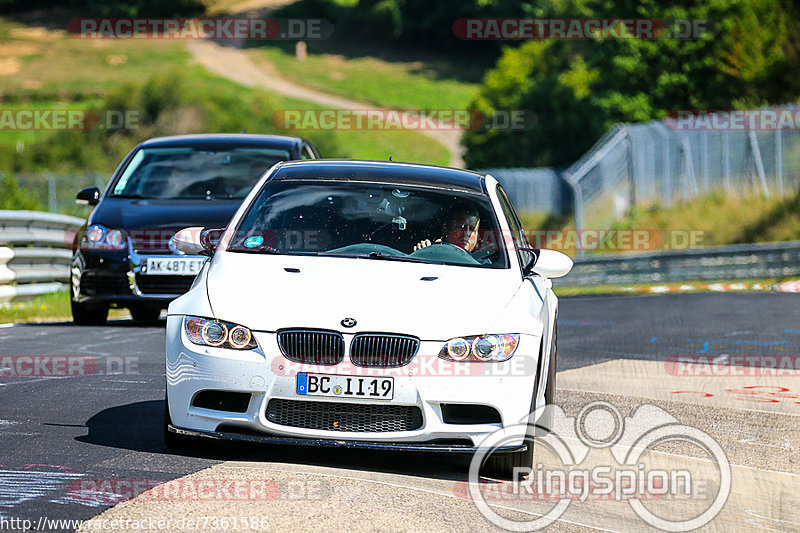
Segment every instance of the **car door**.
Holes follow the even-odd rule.
[[[557,309],[557,300],[552,290],[552,281],[532,272],[526,273],[522,269],[520,273],[523,278],[523,289],[526,293],[530,301],[529,309],[534,313],[538,310],[538,316],[534,316],[543,324],[542,356],[539,361],[539,379],[536,393],[535,406],[541,406],[546,403],[545,396],[546,382],[551,381],[554,387],[553,375],[555,371],[555,360],[551,358],[553,349],[555,316]],[[496,192],[504,215],[508,224],[521,267],[527,264],[533,258],[533,252],[526,251],[525,248],[532,248],[525,235],[524,229],[504,189],[498,183]]]

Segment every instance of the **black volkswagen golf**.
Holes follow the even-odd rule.
[[[278,161],[319,158],[319,152],[312,143],[302,138],[251,134],[208,134],[154,138],[137,145],[119,165],[104,193],[95,187],[80,190],[76,202],[97,206],[74,239],[70,289],[72,316],[76,324],[101,324],[106,321],[109,307],[127,307],[137,322],[152,323],[157,321],[161,310],[173,299],[187,291],[205,258],[201,256],[187,256],[169,247],[169,239],[176,231],[189,226],[224,227],[263,173]]]

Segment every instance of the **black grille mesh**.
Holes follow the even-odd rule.
[[[422,427],[422,413],[418,406],[411,406],[339,403],[273,399],[268,403],[266,416],[269,421],[279,425],[309,429],[350,432],[391,432],[416,430]]]
[[[127,276],[116,274],[83,273],[81,277],[80,286],[81,293],[86,295],[99,294],[129,294],[131,293]]]
[[[350,351],[350,358],[354,365],[362,367],[375,367],[388,368],[405,366],[413,359],[419,347],[419,339],[409,336],[377,334],[360,334],[353,338]]]
[[[289,360],[305,364],[335,365],[340,363],[344,356],[344,341],[342,335],[336,332],[307,330],[286,330],[278,332],[278,344],[284,356]]]
[[[159,294],[180,295],[186,293],[190,288],[195,276],[187,275],[136,275],[137,286],[142,294]]]

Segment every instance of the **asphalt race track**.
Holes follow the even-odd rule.
[[[221,529],[238,529],[279,531],[289,527],[311,531],[440,531],[497,530],[466,497],[467,462],[458,458],[325,449],[218,445],[182,454],[170,452],[163,445],[161,431],[164,385],[163,328],[140,328],[125,320],[102,327],[77,327],[67,323],[0,326],[0,361],[15,364],[23,356],[52,356],[30,375],[12,376],[0,365],[0,519],[30,519],[36,528],[43,519],[135,518],[204,519],[206,523],[173,525],[167,529],[190,531]],[[585,297],[560,300],[557,400],[569,418],[594,401],[605,401],[617,408],[631,428],[634,421],[649,423],[658,409],[715,439],[731,464],[731,490],[726,504],[705,530],[800,531],[800,370],[768,371],[786,361],[800,361],[800,295],[714,293],[627,297]],[[550,528],[559,531],[655,531],[626,502],[590,497],[574,501]],[[264,491],[246,498],[224,491],[222,497],[177,497],[145,490],[190,474],[195,483],[246,480],[251,493],[256,479]],[[511,520],[532,520],[554,505],[498,496],[488,503]],[[695,451],[668,443],[648,460],[695,464],[704,477],[712,464]],[[700,514],[700,497],[672,503],[671,513]],[[46,375],[60,363],[77,371],[66,377]],[[691,357],[714,366],[681,366],[677,356]],[[589,453],[582,464],[601,463],[600,446]],[[652,405],[648,419],[633,416],[641,405]],[[595,414],[590,421],[602,427],[609,415]],[[208,521],[230,515],[226,526]],[[257,529],[243,522],[261,518]],[[537,447],[536,462],[548,463]],[[723,486],[712,479],[709,490]]]

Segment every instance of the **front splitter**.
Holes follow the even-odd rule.
[[[344,448],[375,450],[386,450],[420,452],[455,453],[472,454],[485,449],[477,447],[464,445],[453,445],[430,443],[392,443],[327,439],[305,439],[264,435],[257,435],[210,431],[187,430],[168,425],[167,430],[171,433],[188,437],[196,437],[227,441],[241,441],[266,444],[276,444],[302,446]],[[523,451],[527,449],[527,444],[523,444],[511,446],[502,446],[489,450],[493,453],[507,453]]]

